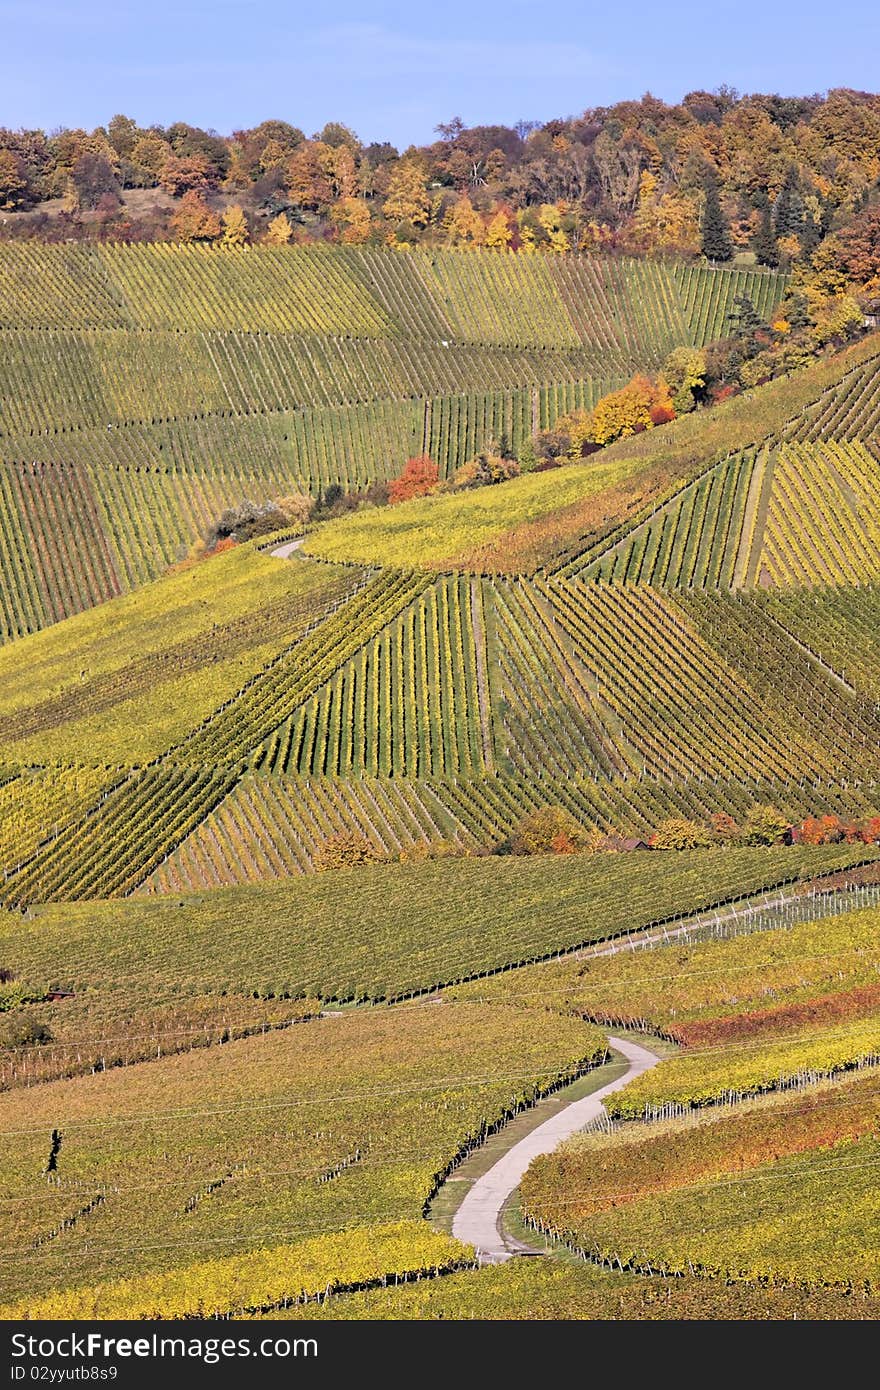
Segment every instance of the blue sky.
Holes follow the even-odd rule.
[[[386,138],[401,146],[428,141],[437,122],[460,114],[468,124],[551,118],[649,91],[673,101],[689,90],[728,84],[741,90],[804,94],[842,85],[876,91],[880,9],[875,0],[644,0],[444,0],[438,4],[338,0],[332,5],[271,0],[0,0],[0,125],[53,128],[62,125],[93,127],[121,110],[144,124],[180,119],[226,132],[271,117],[285,118],[310,134],[331,118],[350,124],[365,141]]]

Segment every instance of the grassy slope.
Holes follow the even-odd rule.
[[[304,549],[324,559],[351,561],[374,555],[383,565],[421,565],[427,568],[441,568],[465,546],[489,546],[512,526],[530,524],[553,509],[600,494],[630,476],[630,461],[602,457],[588,464],[571,464],[550,472],[526,474],[498,488],[487,488],[465,493],[418,499],[389,508],[365,510],[325,525],[307,539]]]
[[[417,563],[436,568],[456,565],[488,572],[532,571],[668,494],[675,486],[712,462],[776,432],[854,366],[880,354],[880,335],[873,335],[831,359],[819,361],[798,374],[747,393],[710,410],[682,418],[671,425],[619,442],[587,462],[515,480],[498,488],[456,496],[422,499],[395,508],[366,511],[323,526],[305,545],[310,553],[329,559],[384,563]]]

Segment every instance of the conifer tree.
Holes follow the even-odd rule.
[[[778,253],[773,226],[772,212],[768,196],[764,194],[756,201],[756,207],[760,215],[759,225],[752,240],[752,248],[755,253],[760,264],[773,267],[778,264]]]
[[[701,230],[701,251],[710,261],[726,261],[731,258],[732,250],[729,227],[721,206],[718,183],[716,177],[707,178],[704,186],[705,196]]]

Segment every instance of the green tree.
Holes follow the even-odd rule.
[[[721,205],[718,181],[713,175],[705,181],[704,188],[705,198],[701,223],[701,252],[712,261],[728,261],[733,253],[729,226]]]
[[[791,165],[786,174],[785,181],[778,195],[773,212],[774,231],[777,241],[781,238],[791,236],[800,237],[803,228],[804,216],[804,206],[800,191],[797,170]]]

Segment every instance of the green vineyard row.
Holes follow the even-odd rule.
[[[606,355],[655,364],[674,346],[689,340],[698,345],[722,335],[736,295],[749,294],[761,314],[766,314],[782,299],[787,277],[773,273],[624,259],[526,257],[488,251],[401,252],[367,248],[315,246],[235,251],[167,245],[45,246],[30,243],[0,247],[0,327],[206,330],[233,329],[245,332],[351,337],[404,337],[413,339],[571,348],[583,345]]]

